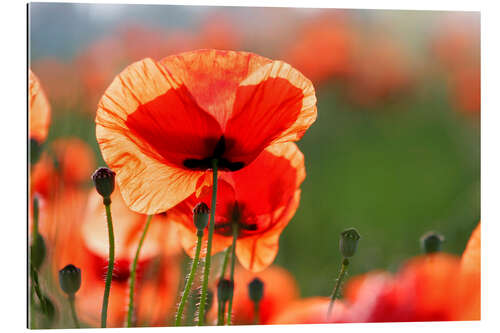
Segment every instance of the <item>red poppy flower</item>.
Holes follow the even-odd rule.
[[[137,269],[135,308],[135,315],[137,326],[164,326],[168,317],[175,312],[175,302],[180,274],[179,261],[174,257],[158,256],[144,261],[139,261]],[[94,327],[99,325],[100,321],[101,310],[99,305],[104,291],[104,276],[106,272],[107,260],[84,248],[80,248],[85,257],[80,267],[82,271],[82,285],[76,296],[76,308],[79,318],[84,322]],[[131,262],[123,259],[115,262],[112,285],[110,293],[108,312],[108,327],[123,327],[127,316],[127,306],[129,298],[129,286],[128,281],[130,273],[129,269]]]
[[[480,320],[481,306],[481,225],[479,223],[475,230],[474,230],[462,255],[461,262],[461,272],[460,272],[463,283],[461,283],[459,292],[461,299],[467,300],[467,306],[455,306],[456,313],[454,314],[456,318],[461,318],[464,320]]]
[[[124,202],[120,194],[119,190],[115,190],[111,196],[112,203],[111,210],[114,222],[115,246],[115,256],[118,260],[123,259],[123,260],[132,261],[135,255],[136,249],[146,221],[147,216],[131,211]],[[88,248],[98,255],[104,258],[108,256],[108,235],[105,227],[106,223],[105,207],[102,203],[102,198],[96,191],[92,191],[89,197],[87,209],[82,226],[82,232],[85,243]],[[175,224],[169,223],[167,214],[158,214],[153,217],[144,243],[140,255],[140,259],[145,260],[161,253],[165,253],[171,255],[180,253],[181,249],[179,242],[176,236],[177,229]]]
[[[348,23],[346,17],[339,13],[332,15],[316,17],[302,28],[292,46],[284,53],[284,58],[299,69],[315,83],[319,83],[325,81],[330,78],[344,76],[352,70],[352,60],[356,37],[356,32]]]
[[[411,69],[415,66],[410,63],[410,58],[405,52],[404,48],[393,38],[389,38],[383,33],[371,33],[366,39],[360,40],[357,46],[352,60],[353,64],[353,68],[347,79],[347,97],[354,102],[364,106],[369,106],[398,95],[405,92],[412,86],[415,76]]]
[[[29,69],[29,88],[28,92],[29,104],[29,135],[30,139],[34,139],[40,143],[46,139],[50,122],[51,109],[47,98],[36,75]]]
[[[104,291],[104,277],[107,269],[108,245],[105,214],[102,198],[94,190],[89,195],[61,197],[50,210],[43,214],[43,222],[55,224],[57,231],[57,241],[47,237],[47,246],[50,250],[49,256],[55,277],[59,269],[70,263],[82,269],[82,285],[76,296],[76,307],[79,318],[88,325],[99,326],[101,311],[99,304]],[[169,251],[165,251],[165,245],[175,234],[172,228],[173,224],[166,222],[166,216],[158,215],[153,218],[138,262],[136,286],[136,316],[138,325],[164,325],[168,316],[173,314],[180,274],[178,250],[173,243],[169,245]],[[108,315],[108,327],[123,327],[127,314],[130,268],[144,224],[146,216],[130,211],[121,198],[118,190],[111,196],[113,218],[120,223],[114,223],[116,254],[116,259],[110,296]],[[88,204],[84,207],[88,196]]]
[[[248,284],[256,277],[260,279],[264,285],[264,289],[263,296],[259,304],[259,324],[268,324],[272,317],[298,298],[299,292],[298,286],[293,276],[286,270],[278,266],[273,265],[261,272],[257,273],[252,273],[238,266],[236,266],[234,280],[235,280],[233,301],[232,318],[232,323],[239,325],[246,325],[254,323],[254,304],[249,297]],[[213,307],[209,316],[213,318],[217,318],[217,307]],[[215,297],[214,304],[217,304],[217,294],[215,293]]]
[[[236,255],[243,267],[254,272],[263,270],[272,263],[278,251],[278,243],[280,234],[293,216],[299,204],[300,192],[299,186],[305,177],[305,171],[303,155],[294,143],[274,144],[259,155],[248,167],[235,172],[221,172],[219,179],[215,225],[212,252],[216,253],[228,247],[232,242],[232,223],[237,223],[239,231],[236,247]],[[211,182],[207,180],[199,193],[195,193],[169,211],[173,221],[178,222],[181,242],[185,250],[190,256],[194,256],[197,238],[195,227],[192,220],[192,210],[200,202],[205,202],[210,208]]]
[[[269,320],[269,324],[277,324],[281,325],[286,324],[322,324],[339,322],[339,319],[343,317],[347,309],[343,302],[336,300],[333,306],[332,311],[329,317],[327,315],[330,302],[330,298],[326,297],[311,297],[309,298],[301,299],[291,303],[275,315]]]
[[[448,13],[440,23],[432,44],[433,55],[437,58],[449,77],[450,88],[452,99],[461,111],[469,112],[471,114],[480,112],[481,103],[480,78],[480,16],[476,13]]]
[[[235,171],[247,166],[268,146],[274,143],[299,140],[316,117],[314,89],[310,81],[289,65],[280,61],[274,61],[251,53],[213,50],[198,50],[168,57],[159,62],[147,58],[129,66],[115,79],[106,91],[99,104],[96,117],[96,135],[105,161],[116,173],[116,179],[126,203],[135,211],[148,214],[164,212],[195,192],[197,182],[210,167],[210,160],[217,157],[220,171]]]
[[[460,110],[471,113],[476,113],[480,112],[481,106],[481,80],[480,67],[479,63],[476,65],[464,66],[461,68],[456,70],[450,77],[450,84],[455,103],[459,108]]]
[[[345,289],[346,301],[349,306],[349,311],[339,320],[349,322],[371,322],[426,321],[472,320],[480,320],[480,237],[478,228],[470,239],[462,260],[449,254],[441,253],[416,257],[407,262],[395,276],[382,272],[373,272],[350,280]]]
[[[75,188],[91,181],[89,176],[95,168],[95,160],[94,153],[90,147],[82,140],[75,138],[66,138],[53,141],[49,147],[49,152],[44,152],[36,165],[34,165],[31,177],[32,192],[37,193],[49,200],[54,196],[68,188]]]

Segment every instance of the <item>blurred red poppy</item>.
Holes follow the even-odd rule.
[[[478,226],[472,235],[461,259],[450,254],[438,253],[420,256],[410,259],[395,275],[382,271],[375,271],[355,277],[349,280],[344,289],[344,298],[341,302],[337,300],[330,318],[326,318],[329,298],[313,298],[301,300],[285,308],[269,321],[273,324],[338,323],[353,322],[398,322],[476,320],[480,320],[480,226]]]
[[[452,255],[440,253],[416,257],[407,262],[395,276],[382,272],[373,272],[350,280],[346,287],[345,294],[346,302],[349,306],[349,310],[340,321],[355,322],[439,321],[460,320],[480,320],[480,258],[479,251],[480,245],[479,226],[471,239],[462,260]]]
[[[458,109],[470,113],[479,113],[481,105],[480,76],[480,17],[478,13],[464,13],[449,13],[443,18],[438,26],[437,31],[431,46],[433,53],[437,58],[440,64],[444,69],[448,76],[451,92],[451,97]]]
[[[290,63],[295,66],[315,83],[320,83],[332,78],[344,76],[352,70],[352,60],[356,37],[356,32],[349,24],[345,16],[339,13],[335,15],[327,15],[317,16],[302,27],[297,38],[293,40],[291,47],[283,54],[283,58]]]
[[[235,279],[233,303],[232,316],[232,323],[238,325],[245,325],[254,324],[254,305],[249,297],[248,284],[256,277],[260,279],[264,285],[264,289],[263,296],[259,304],[259,320],[258,324],[268,324],[270,319],[284,308],[297,299],[299,295],[299,291],[297,283],[292,275],[286,270],[278,266],[273,265],[261,272],[257,273],[250,272],[237,266],[235,270]],[[209,316],[215,319],[217,315],[217,307],[213,307]],[[214,302],[217,302],[217,294],[215,298]]]
[[[476,113],[480,112],[481,106],[481,84],[480,65],[476,66],[471,66],[458,69],[456,71],[450,78],[450,82],[451,92],[455,99],[455,105],[458,106],[460,110],[471,113]]]
[[[31,176],[31,184],[33,193],[37,193],[45,198],[49,200],[57,193],[69,188],[76,188],[90,182],[90,175],[96,167],[94,153],[87,143],[77,138],[62,138],[54,141],[50,144],[47,151],[43,153],[39,161],[34,167]]]
[[[41,232],[46,238],[52,272],[56,277],[59,269],[70,263],[82,269],[82,285],[76,296],[76,305],[79,318],[84,322],[92,326],[99,326],[101,310],[99,305],[104,291],[104,277],[107,267],[108,245],[105,214],[101,197],[93,191],[89,194],[79,191],[80,195],[76,196],[76,191],[70,191],[41,211]],[[148,325],[152,326],[165,325],[168,316],[174,312],[174,306],[180,276],[179,257],[179,246],[174,242],[176,234],[172,224],[167,222],[165,215],[158,215],[154,217],[140,256],[137,268],[135,317],[138,325]],[[130,267],[146,217],[131,211],[126,207],[118,191],[112,194],[112,210],[114,219],[120,222],[114,224],[116,251],[116,258],[108,312],[108,327],[122,327],[127,315]],[[48,226],[55,231],[51,233],[47,232]]]
[[[211,169],[210,160],[217,157],[221,171],[236,171],[250,164],[268,146],[275,143],[299,140],[316,118],[315,95],[312,83],[288,64],[245,52],[206,50],[199,50],[168,57],[159,62],[147,58],[129,66],[115,79],[106,91],[99,104],[96,117],[96,135],[103,156],[109,167],[116,172],[116,178],[126,204],[135,211],[149,214],[163,212],[185,199],[195,191],[197,183],[207,170]]]
[[[50,100],[54,113],[74,112],[75,110],[79,110],[78,102],[82,101],[82,96],[78,88],[81,84],[79,75],[75,69],[72,62],[67,61],[54,57],[46,57],[34,61],[32,65],[33,70],[36,72],[42,82]]]
[[[409,57],[402,45],[398,43],[394,37],[387,37],[385,33],[376,33],[372,32],[365,38],[359,40],[353,53],[353,65],[352,70],[346,81],[347,95],[350,100],[363,106],[370,106],[394,97],[406,91],[411,87],[415,77]]]
[[[37,77],[30,69],[29,72],[29,87],[28,91],[29,107],[29,138],[34,139],[40,143],[46,139],[50,122],[51,110],[49,102]]]
[[[213,14],[206,17],[202,23],[198,33],[198,37],[196,43],[196,48],[201,48],[225,50],[229,50],[240,49],[241,43],[241,37],[239,31],[239,25],[231,21],[229,17],[219,12]]]
[[[328,307],[329,309],[330,298],[326,297],[311,297],[309,298],[301,299],[291,303],[271,318],[268,323],[271,324],[277,324],[281,325],[286,324],[322,324],[339,322],[340,318],[342,318],[347,309],[343,302],[336,300],[333,306],[332,311],[329,317],[327,317]]]
[[[167,222],[167,215],[161,214],[153,217],[151,225],[142,248],[137,268],[136,293],[136,312],[137,324],[153,326],[165,325],[167,316],[173,313],[176,294],[180,276],[179,258],[180,248],[175,240],[175,229],[173,224]],[[105,212],[101,197],[93,191],[90,195],[86,213],[81,224],[81,234],[83,246],[79,249],[66,251],[83,251],[84,257],[80,267],[85,275],[81,289],[77,295],[77,309],[82,319],[93,325],[98,325],[100,321],[100,307],[96,305],[95,299],[101,299],[104,289],[104,277],[107,267],[108,243]],[[147,216],[133,212],[124,204],[119,192],[115,190],[111,197],[112,202],[111,209],[115,222],[114,227],[116,259],[113,277],[108,314],[109,327],[122,327],[127,314],[130,269],[145,222]]]

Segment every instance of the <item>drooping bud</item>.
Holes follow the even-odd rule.
[[[231,280],[225,279],[220,279],[217,285],[218,298],[219,302],[227,302],[232,297],[234,288],[234,284]]]
[[[346,258],[352,257],[355,254],[360,236],[358,232],[355,228],[348,228],[341,233],[340,236],[339,246],[341,254]]]
[[[113,193],[115,185],[115,172],[114,172],[108,168],[104,167],[100,167],[93,173],[92,178],[96,189],[99,194],[105,198],[109,198],[112,193]]]
[[[61,289],[68,295],[72,295],[76,293],[80,289],[81,283],[81,270],[73,265],[69,264],[59,271],[59,281]]]
[[[249,294],[249,298],[255,303],[259,303],[261,300],[263,296],[264,287],[264,283],[258,278],[254,278],[249,284],[248,286]]]
[[[35,239],[33,239],[32,244],[30,247],[30,260],[31,264],[34,269],[39,270],[44,260],[46,252],[46,247],[44,239],[41,235],[37,233],[38,234],[34,235]]]
[[[425,233],[420,239],[422,251],[427,254],[438,252],[441,250],[441,246],[444,241],[444,237],[440,234],[437,233],[433,231],[432,231]]]
[[[206,227],[208,223],[209,217],[209,208],[204,202],[200,202],[194,207],[193,212],[193,220],[196,227],[199,232],[203,232],[203,231]]]

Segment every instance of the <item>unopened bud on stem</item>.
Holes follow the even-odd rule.
[[[233,294],[234,284],[233,282],[227,279],[220,279],[217,285],[218,298],[219,302],[227,302],[231,299]]]
[[[259,303],[261,300],[263,296],[264,284],[259,278],[255,278],[248,284],[249,298],[255,303]]]
[[[444,237],[440,234],[437,233],[433,231],[430,231],[423,235],[420,240],[421,242],[421,246],[424,253],[428,254],[438,252],[441,250],[441,246],[444,241]]]
[[[80,289],[81,283],[81,270],[73,265],[69,264],[59,271],[59,281],[61,289],[68,295],[73,295]]]
[[[204,202],[200,202],[194,207],[193,212],[193,220],[197,230],[203,232],[203,231],[206,227],[208,224],[209,216],[209,212],[210,212],[209,208]]]
[[[358,232],[355,228],[348,228],[341,233],[340,236],[339,246],[341,254],[346,258],[352,257],[355,254],[360,236]]]
[[[108,168],[104,167],[100,167],[93,173],[92,178],[96,189],[99,194],[105,198],[109,198],[112,193],[113,193],[115,185],[115,172],[114,172]]]

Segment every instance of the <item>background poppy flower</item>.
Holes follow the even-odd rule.
[[[298,33],[297,39],[293,39],[290,46],[283,56],[288,61],[295,66],[311,79],[316,84],[323,83],[329,79],[343,77],[353,70],[352,60],[357,33],[353,26],[350,24],[348,16],[340,12],[336,12],[332,15],[322,15],[316,16],[303,25]]]
[[[322,324],[338,322],[339,318],[341,318],[347,309],[345,305],[341,301],[337,300],[335,302],[330,317],[327,318],[327,314],[330,301],[330,298],[326,297],[311,297],[309,298],[301,299],[291,303],[270,319],[268,324],[275,324],[279,325],[288,324]]]
[[[305,177],[304,158],[297,146],[293,143],[272,145],[262,152],[256,160],[246,168],[235,172],[220,172],[216,214],[215,218],[215,230],[212,249],[213,253],[220,251],[232,244],[232,222],[237,220],[239,231],[236,247],[236,255],[243,267],[254,272],[262,270],[271,264],[278,251],[278,243],[280,234],[293,216],[299,204],[300,192],[299,187]],[[169,211],[173,221],[179,223],[180,240],[185,250],[190,256],[194,256],[197,237],[195,227],[192,221],[192,211],[196,204],[203,202],[210,206],[211,186],[210,180],[207,180],[199,194],[195,193],[175,207]]]
[[[218,157],[220,170],[235,171],[247,166],[270,144],[299,140],[316,118],[315,95],[311,82],[286,63],[271,60],[251,53],[213,50],[198,50],[168,57],[159,62],[147,59],[132,64],[116,77],[101,99],[96,116],[96,135],[104,160],[117,173],[116,178],[125,201],[133,210],[147,214],[163,212],[194,193],[197,181],[210,166],[210,159]]]
[[[147,219],[147,215],[139,214],[129,209],[121,198],[120,191],[115,190],[111,196],[112,205],[111,210],[114,221],[115,247],[115,256],[118,260],[123,259],[131,262],[135,255],[140,237]],[[102,203],[102,198],[96,191],[92,191],[89,196],[86,214],[85,221],[82,225],[82,233],[87,247],[100,256],[104,258],[108,257],[108,238],[107,231],[105,227],[106,223],[105,207]],[[169,222],[168,214],[159,214],[152,217],[150,226],[139,257],[140,260],[145,260],[161,253],[166,253],[170,255],[179,254],[181,249],[176,236],[176,225]]]
[[[90,146],[83,141],[77,138],[61,138],[50,143],[47,150],[42,155],[39,162],[33,168],[31,176],[31,181],[32,191],[41,195],[47,199],[67,189],[80,187],[81,188],[90,182],[90,176],[96,165],[94,153]]]
[[[42,216],[47,216],[49,221],[57,221],[57,243],[48,237],[48,245],[54,276],[58,276],[56,272],[70,262],[82,270],[82,285],[76,296],[76,306],[79,318],[84,322],[92,326],[99,326],[101,311],[95,300],[101,300],[104,289],[104,276],[107,270],[108,250],[107,231],[105,227],[105,213],[101,198],[94,190],[82,197],[64,196],[60,202],[63,206],[56,210],[51,210]],[[179,254],[180,247],[173,241],[176,232],[172,231],[173,224],[167,222],[165,215],[157,215],[152,220],[149,232],[140,255],[137,268],[135,309],[138,325],[164,325],[167,318],[173,312],[180,277]],[[116,257],[108,313],[108,326],[113,327],[122,327],[126,318],[129,293],[130,266],[133,259],[146,217],[132,211],[123,203],[118,190],[111,196],[113,216],[117,222],[114,226],[116,246]],[[51,219],[49,214],[59,214],[57,220]],[[155,305],[152,310],[151,304]]]
[[[37,76],[29,69],[29,87],[28,91],[29,105],[29,138],[37,140],[39,144],[46,139],[50,122],[51,110],[49,102],[41,85]]]
[[[259,324],[267,324],[272,317],[298,298],[299,292],[298,286],[293,276],[286,270],[278,266],[273,265],[258,273],[253,273],[246,270],[239,266],[235,267],[235,277],[232,316],[232,324],[245,325],[254,324],[254,304],[249,297],[248,284],[256,277],[260,279],[264,285],[264,289],[263,296],[259,304]],[[216,318],[217,314],[217,307],[212,307],[211,317]],[[215,294],[214,304],[218,304],[217,298],[217,294]]]
[[[480,256],[478,252],[480,245],[479,225],[471,238],[461,260],[455,256],[443,253],[439,253],[416,257],[408,261],[395,276],[384,272],[374,272],[351,279],[346,286],[346,302],[349,306],[349,310],[341,320],[349,322],[445,321],[452,320],[480,320]]]

